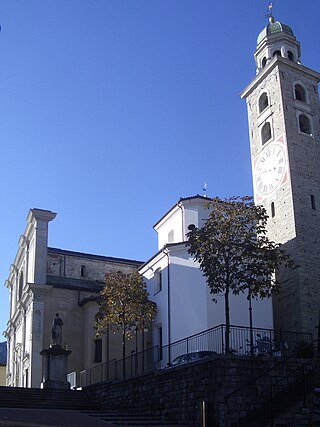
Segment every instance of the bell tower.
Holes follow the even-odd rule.
[[[302,65],[300,61],[300,45],[290,27],[274,19],[270,5],[269,22],[259,35],[254,55],[256,66],[256,76],[240,95],[246,100],[247,105],[255,203],[264,206],[269,214],[268,233],[270,239],[281,244],[299,267],[293,270],[278,271],[282,291],[273,300],[274,319],[275,327],[284,330],[314,332],[319,323],[320,297],[320,109],[318,89],[320,74]]]

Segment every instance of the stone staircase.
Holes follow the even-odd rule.
[[[81,411],[86,410],[96,410],[98,409],[84,391],[74,390],[37,389],[33,388],[7,387],[0,387],[0,407],[5,408],[43,409],[50,409],[73,410]]]
[[[117,427],[178,427],[177,425],[170,424],[167,422],[158,418],[136,415],[129,414],[117,412],[103,411],[81,411],[90,417],[94,417],[101,420],[106,421]],[[179,425],[179,427],[187,427],[189,426],[183,426]]]
[[[232,423],[232,427],[307,427],[320,426],[320,390],[317,386],[320,379],[319,362],[315,357],[287,375],[282,379],[266,388],[263,393],[258,393],[258,387],[253,388],[256,392],[255,402],[251,399],[251,411],[247,411],[247,415],[236,422]]]
[[[96,420],[105,421],[117,427],[176,427],[158,418],[136,415],[99,410],[95,403],[89,398],[85,391],[81,390],[63,390],[26,388],[14,387],[0,387],[0,408],[13,409],[44,410],[60,410],[77,411],[87,416],[92,418],[92,427],[96,424]],[[179,427],[189,427],[180,425]]]
[[[274,427],[313,427],[320,426],[320,410],[319,393],[316,388],[314,391],[309,394],[306,400],[305,404],[299,403],[293,407],[285,413],[278,417],[274,422]]]

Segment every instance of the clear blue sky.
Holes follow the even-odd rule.
[[[58,215],[50,225],[49,246],[118,257],[146,260],[156,251],[156,235],[151,226],[180,198],[202,193],[203,183],[207,181],[209,197],[252,194],[246,107],[239,94],[255,75],[253,55],[257,35],[267,23],[267,0],[62,0],[0,0],[0,21],[2,28],[0,36],[0,139],[1,143],[0,186],[1,207],[0,214],[0,329],[5,330],[8,312],[8,293],[3,284],[16,252],[19,236],[24,231],[26,214],[30,208],[36,207],[55,211]],[[274,10],[275,18],[291,26],[302,47],[302,64],[320,71],[319,41],[320,37],[320,0],[276,0]]]

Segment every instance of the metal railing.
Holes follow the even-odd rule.
[[[304,405],[306,405],[307,396],[313,391],[319,374],[319,365],[316,357],[309,360],[282,378],[267,386],[261,388],[255,387],[256,392],[254,398],[250,404],[250,410],[247,416],[237,422],[232,423],[228,423],[238,427],[262,426],[267,425],[272,427],[278,417],[300,402]],[[243,402],[246,398],[245,395],[241,394]],[[300,427],[301,418],[296,425]],[[228,417],[225,417],[225,421],[228,421]]]
[[[139,353],[133,354],[125,359],[118,360],[114,359],[87,369],[80,372],[80,386],[84,386],[105,381],[112,381],[116,379],[120,379],[129,378],[157,370],[166,368],[177,357],[183,354],[191,353],[201,351],[210,351],[219,354],[224,354],[226,350],[225,339],[226,325],[220,325],[210,329],[162,347],[156,346]],[[295,352],[301,342],[312,343],[312,338],[311,334],[277,331],[269,329],[241,327],[237,326],[230,326],[229,352],[235,355],[242,356],[269,356],[286,357]]]
[[[300,401],[305,406],[307,395],[315,388],[315,382],[317,375],[318,366],[316,359],[312,359],[282,379],[273,384],[261,392],[259,396],[259,400],[266,403],[263,408],[262,415],[264,422],[271,423],[272,427],[277,416],[283,413]]]

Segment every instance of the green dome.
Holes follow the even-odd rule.
[[[262,30],[257,39],[257,44],[259,44],[267,35],[267,37],[275,34],[283,33],[287,34],[292,37],[294,37],[294,35],[292,29],[288,26],[279,22],[280,21],[272,21]]]

